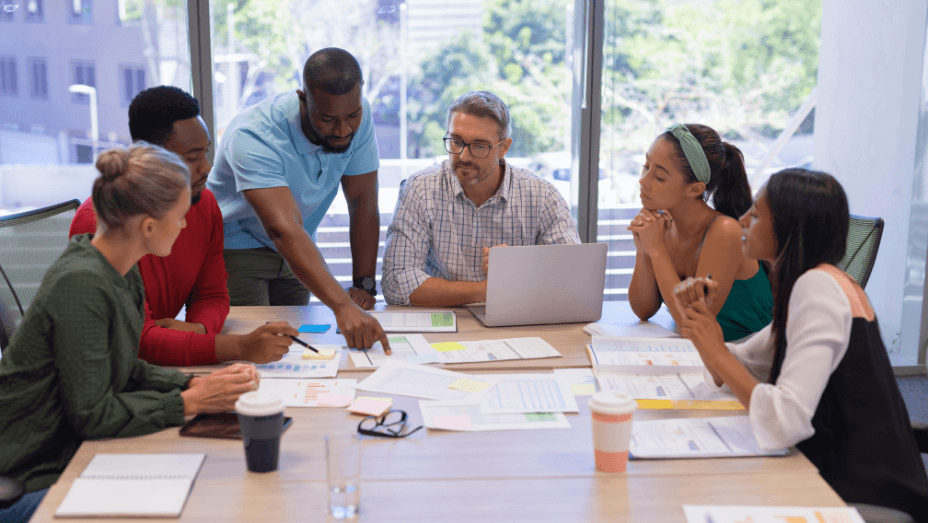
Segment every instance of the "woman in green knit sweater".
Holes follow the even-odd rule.
[[[231,410],[238,395],[257,388],[258,377],[254,366],[239,363],[203,377],[189,377],[178,371],[150,365],[136,357],[144,318],[144,287],[136,263],[144,254],[167,255],[182,228],[191,202],[188,169],[179,156],[143,142],[127,150],[117,148],[103,153],[95,164],[100,173],[93,186],[92,201],[100,224],[95,234],[74,236],[63,254],[47,272],[37,294],[0,361],[0,475],[14,478],[24,484],[27,495],[10,509],[0,510],[0,521],[27,521],[48,489],[60,475],[84,439],[145,435],[184,422],[184,415]]]

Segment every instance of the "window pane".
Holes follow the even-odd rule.
[[[0,29],[0,56],[16,59],[18,87],[29,92],[0,102],[0,180],[4,189],[0,194],[0,213],[44,206],[75,198],[83,200],[88,197],[96,172],[92,165],[94,146],[91,112],[96,114],[98,122],[96,137],[97,151],[117,145],[127,145],[130,141],[120,65],[129,64],[140,69],[133,71],[131,85],[135,93],[147,83],[174,85],[191,91],[186,1],[153,0],[145,24],[127,27],[119,25],[116,0],[97,0],[18,0],[19,12],[38,12],[45,18],[39,23],[18,15]],[[96,105],[92,105],[87,94],[69,92],[69,88],[76,83],[96,87]],[[71,23],[76,8],[82,25]],[[99,9],[99,16],[90,16],[94,8]],[[76,96],[84,100],[79,104],[72,103]]]
[[[571,0],[490,0],[483,2],[458,2],[366,0],[314,3],[303,0],[257,0],[229,7],[228,2],[211,1],[216,127],[219,138],[234,115],[266,98],[300,89],[303,63],[313,51],[330,46],[345,48],[358,59],[366,78],[362,92],[371,105],[381,161],[379,175],[382,240],[392,217],[400,182],[411,174],[447,158],[442,142],[448,105],[457,97],[471,90],[489,90],[500,96],[510,107],[514,142],[506,158],[513,166],[533,168],[537,174],[552,182],[570,200],[571,73],[566,60],[567,28],[573,20]],[[336,278],[348,287],[351,278],[351,258],[348,246],[347,206],[339,195],[319,228],[318,242]]]
[[[675,2],[608,0],[605,5],[606,30],[603,61],[598,234],[599,240],[610,244],[607,272],[607,299],[626,300],[637,249],[627,228],[630,220],[641,209],[639,179],[645,153],[659,134],[674,123],[700,123],[710,126],[743,152],[751,189],[756,191],[771,173],[788,166],[808,166],[812,159],[813,118],[801,109],[816,86],[821,0],[783,0],[771,3],[760,0],[682,0]],[[777,140],[782,135],[785,142],[782,146]]]

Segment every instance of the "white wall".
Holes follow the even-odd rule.
[[[915,364],[920,326],[903,320],[903,293],[907,270],[907,254],[922,78],[926,23],[928,19],[928,0],[823,0],[823,9],[815,131],[815,168],[834,174],[842,183],[848,195],[851,213],[885,218],[886,226],[878,258],[866,290],[876,310],[885,343],[895,365]]]

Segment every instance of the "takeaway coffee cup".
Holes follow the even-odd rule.
[[[266,472],[273,471],[278,468],[280,440],[283,428],[283,416],[285,407],[282,399],[276,395],[261,390],[242,394],[236,402],[235,407],[238,417],[243,440],[248,470],[255,472]]]
[[[593,395],[589,402],[592,420],[593,436],[596,469],[605,472],[622,472],[626,470],[633,414],[637,406],[635,400],[624,394],[613,392],[601,392]]]

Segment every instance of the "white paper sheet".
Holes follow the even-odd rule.
[[[635,374],[599,372],[596,378],[602,390],[621,392],[637,399],[695,400],[716,401],[738,401],[737,397],[731,392],[727,390],[716,390],[705,383],[702,373],[646,374]]]
[[[391,360],[385,362],[381,367],[364,380],[357,384],[356,389],[387,394],[402,395],[437,400],[468,400],[476,397],[477,393],[469,392],[450,388],[451,384],[461,378],[473,378],[469,375],[410,363],[398,360]]]
[[[591,323],[584,327],[584,331],[588,334],[592,336],[633,337],[640,338],[678,338],[678,334],[655,323],[644,321],[635,323],[631,323],[623,325],[598,322]]]
[[[449,310],[431,310],[427,311],[417,310],[392,310],[388,311],[378,311],[370,312],[378,321],[385,332],[392,333],[419,332],[457,332],[457,323],[456,312]]]
[[[590,358],[598,373],[604,371],[634,373],[658,373],[702,370],[705,367],[692,341],[686,339],[650,338],[626,338],[594,336],[590,350]]]
[[[354,387],[357,383],[357,379],[296,379],[262,378],[260,382],[259,390],[275,394],[282,398],[286,407],[320,407],[316,400],[318,395],[322,393],[331,393],[350,396],[353,400],[355,393]],[[321,405],[326,408],[332,405]]]
[[[481,412],[485,414],[575,412],[579,411],[577,404],[568,382],[562,380],[553,374],[507,374],[505,375],[487,375],[476,377],[482,381],[488,381],[495,378],[499,380],[483,391],[478,399]]]
[[[466,348],[463,349],[439,353],[440,361],[447,364],[525,359],[535,359],[557,357],[563,356],[554,347],[539,337],[526,337],[496,340],[466,341],[456,342]]]
[[[855,507],[800,507],[786,506],[782,507],[768,506],[716,506],[684,505],[683,509],[688,523],[742,523],[746,522],[759,523],[865,523]]]
[[[428,363],[440,361],[440,352],[431,347],[421,334],[402,334],[388,337],[392,354],[388,356],[384,354],[382,344],[378,341],[370,350],[346,349],[355,368],[377,368],[387,361],[405,361],[411,363]]]
[[[179,517],[206,454],[97,454],[79,477],[75,479],[55,513],[56,517],[120,516]]]
[[[765,450],[760,448],[753,434],[748,416],[730,416],[710,418],[682,418],[642,421],[635,421],[632,426],[630,449],[630,456],[637,459],[666,458],[702,458],[725,457],[764,456],[783,455],[787,453],[787,449]]]
[[[419,400],[425,427],[432,429],[459,431],[480,431],[569,428],[571,427],[563,413],[489,414],[482,412],[479,405],[472,403],[428,401]]]
[[[312,344],[315,348],[320,349],[324,348],[337,351],[332,360],[302,360],[303,347],[295,343],[291,347],[291,351],[280,360],[276,362],[256,366],[261,378],[322,378],[336,377],[343,350],[337,345]]]

